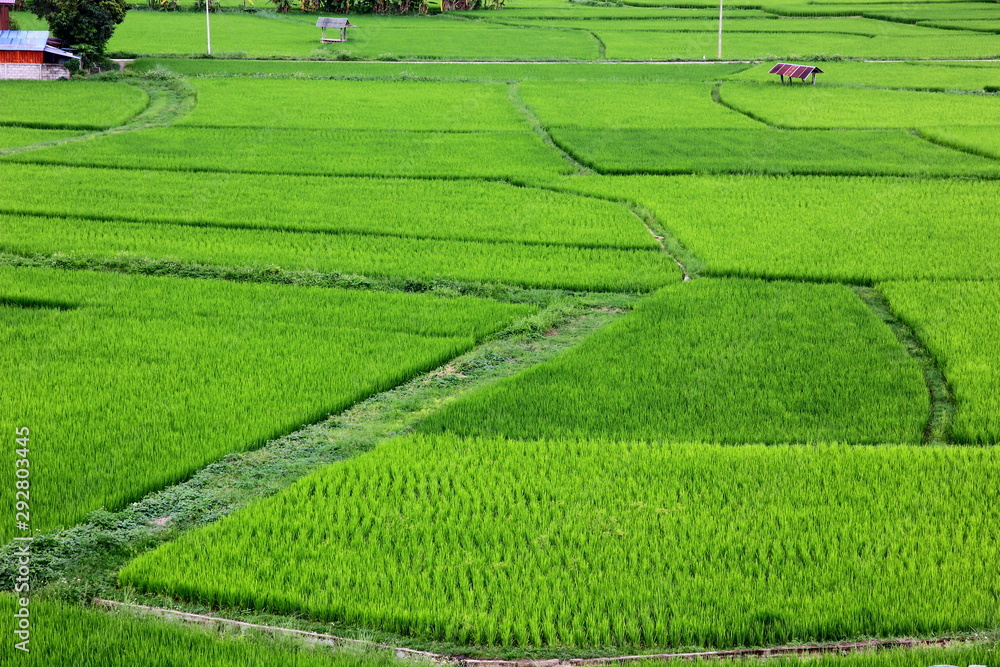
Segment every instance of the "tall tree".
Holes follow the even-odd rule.
[[[106,44],[113,34],[115,27],[124,20],[128,9],[127,0],[28,0],[28,7],[37,17],[47,20],[53,34],[68,47],[78,49],[84,60],[84,65],[91,65],[103,58]]]

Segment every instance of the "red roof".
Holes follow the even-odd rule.
[[[780,63],[772,68],[769,72],[771,74],[777,74],[790,77],[803,79],[814,73],[824,73],[819,67],[811,66]]]

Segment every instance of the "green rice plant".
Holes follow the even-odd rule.
[[[918,2],[916,3],[891,3],[885,4],[875,3],[863,8],[864,15],[872,18],[884,20],[914,22],[932,20],[961,20],[996,19],[996,9],[980,2],[966,2],[926,3]]]
[[[920,128],[920,135],[942,145],[953,147],[959,150],[1000,160],[1000,132],[996,126],[972,127],[966,126],[937,126]]]
[[[909,35],[920,36],[926,34],[939,35],[940,31],[910,24],[894,23],[858,17],[832,18],[825,20],[771,17],[761,18],[760,12],[750,13],[727,16],[724,25],[725,34],[730,35],[742,33],[812,33],[874,36],[879,35]],[[601,20],[574,18],[541,21],[526,19],[504,20],[504,24],[590,30],[637,31],[662,33],[685,32],[718,32],[718,10],[694,20],[665,16],[659,20],[647,18],[634,19]],[[649,40],[661,40],[667,35],[646,35]]]
[[[1000,443],[1000,323],[1000,282],[921,282],[893,282],[880,285],[896,313],[914,329],[918,336],[941,365],[955,397],[956,407],[952,436],[958,443]]]
[[[845,281],[864,284],[895,279],[999,278],[1000,270],[1000,182],[849,177],[771,176],[648,176],[604,177],[566,179],[564,188],[631,201],[650,209],[662,224],[705,264],[710,275]]]
[[[820,65],[825,72],[817,77],[817,86],[850,85],[921,90],[958,90],[981,91],[987,86],[1000,86],[1000,70],[985,68],[958,68],[951,64],[947,65],[924,63],[863,63],[840,62]],[[734,80],[769,82],[777,80],[776,75],[767,73],[776,62],[770,61],[727,78]]]
[[[869,47],[874,38],[864,35],[853,35],[775,32],[771,33],[737,33],[724,36],[723,58],[761,59],[780,54],[790,59],[808,59],[821,54],[855,54]],[[596,33],[605,45],[607,58],[617,60],[664,60],[677,59],[690,60],[713,59],[717,56],[717,36],[711,32],[665,33],[654,35],[642,32],[616,30],[610,25]]]
[[[0,99],[4,100],[0,108],[0,126],[19,126],[23,128],[74,130],[99,130],[123,124],[146,108],[149,98],[141,88],[123,83],[80,81],[59,82],[4,80],[0,82]]]
[[[760,123],[715,103],[712,98],[712,85],[701,83],[658,84],[634,82],[527,82],[519,86],[520,95],[546,126],[605,130],[654,128],[658,129],[691,128],[744,128],[763,127]]]
[[[337,62],[260,60],[219,60],[172,58],[140,58],[128,66],[131,71],[144,72],[163,67],[179,74],[195,76],[252,75],[287,76],[301,74],[318,77],[351,79],[364,78],[407,78],[482,81],[572,81],[595,80],[630,81],[695,82],[716,80],[746,69],[748,65],[711,63],[688,65],[585,63],[433,63],[351,61]]]
[[[786,446],[540,441],[413,436],[384,443],[369,454],[315,472],[286,490],[137,558],[120,572],[121,583],[214,606],[291,613],[464,645],[630,648],[767,646],[790,641],[825,641],[857,636],[941,635],[995,626],[999,617],[994,574],[1000,551],[1000,510],[987,491],[1000,473],[1000,450],[981,448],[860,447],[840,445]]]
[[[783,174],[891,175],[973,175],[1000,176],[1000,162],[936,146],[903,130],[801,130],[793,131],[758,129],[585,130],[556,128],[550,131],[555,141],[579,160],[601,173],[760,173]]]
[[[38,129],[13,126],[0,126],[0,150],[34,145],[68,138],[81,135],[80,131]]]
[[[85,664],[89,667],[172,667],[179,665],[191,667],[375,667],[392,667],[398,663],[384,654],[342,650],[335,652],[326,648],[278,640],[253,632],[237,633],[182,624],[157,618],[140,618],[127,613],[108,613],[48,600],[32,598],[29,604],[30,637],[24,653],[15,646],[21,640],[14,635],[0,645],[0,662],[28,667],[52,667]],[[20,610],[16,596],[1,594],[0,611],[10,619]]]
[[[949,1],[874,3],[869,0],[820,0],[806,4],[798,0],[770,0],[762,10],[785,16],[809,16],[818,17],[841,16],[861,16],[879,20],[914,23],[924,20],[945,19],[955,20],[960,19],[995,18],[995,11],[986,4],[979,2],[955,2]]]
[[[921,373],[893,336],[846,286],[728,280],[703,280],[666,287],[629,317],[607,327],[570,352],[463,398],[431,416],[421,427],[423,431],[519,438],[597,438],[747,443],[847,441],[853,443],[920,442],[928,411],[928,398]]]
[[[0,350],[0,370],[8,380],[0,401],[0,420],[6,433],[23,426],[31,429],[31,526],[42,531],[73,524],[101,506],[113,509],[181,479],[227,453],[249,449],[395,385],[472,347],[476,340],[533,311],[532,307],[514,306],[467,298],[448,300],[425,295],[381,293],[9,267],[0,270],[0,313],[4,342]],[[2,474],[10,503],[14,503],[14,466]],[[0,528],[4,543],[14,534],[12,521]]]
[[[527,130],[529,126],[523,115],[509,100],[507,86],[497,83],[470,84],[466,83],[403,81],[325,81],[230,78],[196,80],[198,104],[192,113],[180,121],[181,125],[212,127],[241,127],[334,130],[424,130],[428,131]],[[244,104],[245,99],[255,99],[254,105]]]
[[[398,278],[428,282],[442,279],[588,291],[651,291],[682,277],[674,262],[659,249],[637,250],[512,243],[457,241],[339,233],[333,234],[113,221],[1,215],[0,251],[26,256],[67,256],[74,259],[123,260],[130,258],[149,258],[207,265],[301,270]]]
[[[838,60],[846,58],[883,58],[906,59],[941,58],[994,58],[1000,56],[1000,46],[993,35],[940,30],[936,35],[926,29],[920,36],[882,35],[875,36],[828,33],[763,32],[759,33],[733,33],[724,38],[723,59],[786,60]],[[605,28],[595,32],[605,45],[607,58],[618,60],[711,59],[717,55],[717,39],[712,32],[690,33],[666,33],[654,36],[636,31],[624,31]]]
[[[506,241],[537,244],[653,249],[661,248],[641,221],[628,208],[612,202],[546,190],[479,181],[274,176],[263,179],[243,174],[189,174],[177,172],[9,164],[0,166],[4,189],[0,212],[138,222],[165,222],[279,231],[342,232],[382,236],[477,241]]]
[[[555,7],[526,7],[512,8],[509,1],[502,12],[487,11],[465,12],[462,16],[474,16],[478,19],[493,23],[507,23],[526,19],[541,20],[591,20],[595,21],[649,19],[707,19],[718,18],[718,8],[703,9],[684,7],[643,7],[631,5],[625,6],[599,6],[565,2]],[[760,9],[736,9],[727,7],[726,15],[736,17],[758,17],[762,15]]]
[[[909,128],[936,125],[1000,126],[1000,97],[988,95],[961,94],[793,85],[726,82],[719,90],[723,103],[775,126],[805,129],[845,128],[850,129]]]
[[[352,29],[349,41],[340,46],[343,50],[361,57],[376,58],[388,53],[398,57],[422,59],[479,60],[596,60],[600,54],[600,43],[591,35],[583,31],[482,24],[465,22],[446,32],[443,39],[440,25],[424,21],[424,27],[414,27],[403,30],[390,28]]]
[[[957,30],[967,30],[991,33],[1000,33],[1000,19],[994,18],[984,20],[956,20],[954,21],[942,20],[920,21],[918,25],[930,27],[943,28]]]
[[[67,144],[22,155],[19,159],[39,163],[104,167],[273,174],[402,176],[464,178],[469,176],[524,181],[539,176],[571,173],[575,169],[531,131],[457,133],[350,130],[313,130],[237,128],[171,127],[114,134],[90,141]]]
[[[807,665],[818,667],[926,667],[930,665],[942,664],[966,666],[995,663],[998,656],[998,644],[994,642],[963,641],[959,640],[939,645],[875,649],[847,652],[829,651],[820,655],[772,657],[767,659],[767,663],[780,667],[787,667]],[[760,659],[747,659],[745,660],[707,661],[711,665],[725,664],[735,667],[759,665]]]
[[[425,58],[522,60],[545,59],[596,59],[599,53],[598,44],[591,35],[575,31],[559,31],[477,24],[450,20],[446,17],[356,17],[355,23],[358,27],[350,29],[347,43],[321,45],[314,15],[305,15],[301,21],[294,15],[278,18],[237,14],[216,14],[211,18],[213,53],[241,57],[332,57],[345,53],[361,57],[375,57],[385,55]],[[108,52],[121,55],[189,55],[206,53],[205,18],[194,12],[130,12],[108,43]]]
[[[272,20],[250,15],[216,13],[211,18],[212,47],[216,55],[236,56],[309,57],[319,46],[319,30],[314,27],[294,21]],[[117,27],[107,46],[108,52],[113,56],[152,55],[170,54],[177,55],[206,54],[207,48],[204,14],[193,12],[159,12],[133,11],[128,13],[125,21]]]

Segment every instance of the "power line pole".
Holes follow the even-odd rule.
[[[722,47],[723,25],[723,6],[724,0],[720,0],[719,15],[718,45],[718,59],[721,60],[722,58]]]
[[[204,0],[206,9],[206,22],[207,44],[207,53],[210,57],[212,55],[211,42],[209,10],[211,0]],[[721,56],[721,26],[720,28],[720,58]]]

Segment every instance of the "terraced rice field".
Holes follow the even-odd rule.
[[[396,16],[354,14],[348,42],[320,45],[315,14],[226,1],[211,19],[214,58],[203,58],[205,19],[201,12],[130,11],[108,46],[114,56],[146,55],[121,71],[64,82],[0,82],[0,425],[10,456],[0,478],[8,514],[0,522],[0,663],[38,666],[296,665],[397,666],[396,648],[427,650],[438,665],[476,656],[497,667],[552,667],[549,661],[829,642],[825,656],[767,658],[781,667],[972,667],[996,663],[1000,518],[993,491],[1000,468],[1000,143],[1000,45],[992,3],[727,2],[722,62],[717,62],[717,6],[640,0],[625,4],[511,0],[505,8]],[[817,85],[783,85],[767,72],[774,63],[800,60],[822,67]],[[162,607],[248,622],[196,628],[154,617]],[[853,641],[925,638],[935,647],[845,653]],[[21,29],[46,29],[36,17],[15,11]]]

